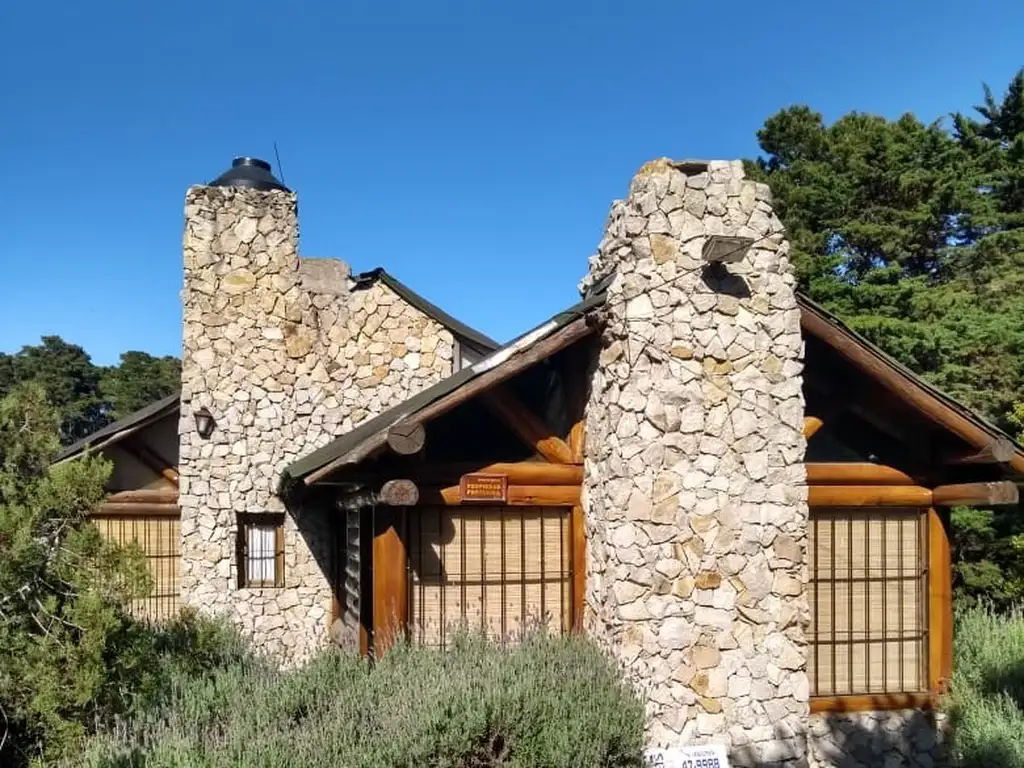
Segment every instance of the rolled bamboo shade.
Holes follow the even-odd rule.
[[[180,603],[180,518],[166,515],[153,516],[116,514],[108,515],[98,512],[89,517],[104,538],[121,546],[136,544],[144,552],[152,582],[152,588],[150,596],[133,601],[130,608],[135,615],[149,620],[164,620],[172,617],[177,613]]]
[[[446,646],[460,627],[482,631],[494,639],[511,640],[527,628],[543,621],[552,632],[568,631],[571,617],[571,541],[569,509],[560,507],[482,507],[472,508],[424,507],[410,519],[410,624],[417,643],[430,646]]]
[[[808,558],[810,575],[809,594],[811,622],[808,668],[812,695],[827,696],[885,693],[914,693],[927,690],[927,569],[926,509],[812,509]]]

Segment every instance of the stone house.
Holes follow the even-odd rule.
[[[142,609],[158,614],[184,604],[231,618],[263,650],[293,664],[330,641],[378,654],[399,637],[443,648],[460,622],[506,638],[539,621],[554,631],[585,631],[603,645],[646,697],[651,745],[725,744],[735,765],[932,765],[942,759],[939,701],[951,672],[952,640],[948,510],[954,504],[1015,504],[1024,451],[997,429],[916,377],[797,291],[768,187],[745,179],[740,162],[655,161],[643,166],[612,210],[575,305],[502,347],[452,318],[381,270],[353,277],[341,261],[298,258],[296,199],[261,161],[242,159],[214,182],[188,190],[185,209],[182,391],[69,447],[63,461],[93,449],[115,461],[110,500],[95,514],[107,535],[138,541],[150,555],[159,589]]]

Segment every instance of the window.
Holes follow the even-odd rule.
[[[509,639],[542,620],[552,632],[563,632],[571,629],[572,591],[570,509],[557,507],[481,507],[474,508],[421,508],[410,520],[409,564],[410,568],[409,621],[413,638],[421,645],[445,647],[460,626],[483,631],[495,639]]]
[[[812,696],[916,693],[928,691],[928,510],[887,508],[812,508],[808,558],[810,577],[809,592],[811,623],[808,667]]]
[[[283,540],[283,516],[272,514],[248,514],[239,516],[238,529],[238,570],[240,587],[284,587],[283,560],[284,551]]]

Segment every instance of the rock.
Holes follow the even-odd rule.
[[[692,630],[689,622],[681,618],[669,618],[664,621],[658,634],[658,640],[662,647],[670,649],[682,649],[688,647],[692,641]]]
[[[694,666],[699,669],[704,669],[718,666],[721,661],[721,654],[718,649],[699,645],[693,648],[692,653],[692,657]]]
[[[245,293],[252,289],[256,283],[256,279],[254,274],[248,269],[242,268],[233,271],[223,277],[220,283],[220,290],[224,293],[230,295],[237,295]]]

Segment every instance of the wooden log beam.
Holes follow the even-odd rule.
[[[1016,450],[1009,439],[997,439],[984,446],[979,450],[972,451],[961,455],[948,458],[945,463],[953,466],[984,464],[1004,464],[1010,462]]]
[[[89,516],[95,517],[112,516],[135,516],[148,517],[153,516],[180,517],[180,509],[177,504],[132,502],[128,503],[104,502]]]
[[[803,330],[823,341],[839,354],[877,382],[899,399],[930,420],[956,435],[980,451],[994,440],[992,432],[929,390],[918,381],[904,372],[892,362],[885,358],[810,306],[801,305],[801,325]],[[1009,462],[1017,471],[1024,472],[1024,455],[1015,450]]]
[[[391,450],[400,455],[412,455],[421,451],[425,444],[425,430],[423,424],[419,422],[407,422],[403,421],[393,425],[387,430],[387,443]]]
[[[838,463],[810,462],[805,465],[807,474],[807,485],[877,485],[881,486],[898,485],[918,485],[915,479],[898,469],[884,465],[864,462]]]
[[[137,456],[144,465],[161,476],[176,487],[179,485],[179,473],[169,462],[156,454],[144,444],[129,441],[126,446],[129,451]]]
[[[415,506],[419,500],[419,490],[417,486],[412,480],[404,479],[393,479],[385,482],[377,495],[378,501],[383,504],[391,506]]]
[[[179,495],[177,490],[155,489],[139,489],[137,490],[129,490],[112,493],[107,499],[107,503],[145,503],[168,504],[177,504]]]
[[[383,471],[376,473],[351,473],[344,482],[323,481],[321,485],[329,486],[334,485],[345,487],[351,486],[354,482],[374,485],[392,479],[395,474],[404,473],[420,486],[436,485],[445,486],[455,484],[466,474],[491,474],[506,475],[510,484],[529,485],[581,485],[584,472],[582,464],[556,464],[540,461],[498,462],[487,464],[476,462],[455,462],[449,463],[427,462],[398,465],[392,473],[387,474]]]
[[[580,504],[581,488],[577,486],[550,486],[508,485],[508,506],[575,506]],[[460,505],[462,502],[459,485],[444,487],[421,488],[420,504]],[[474,503],[468,500],[467,505]],[[486,506],[495,506],[493,503]]]
[[[1010,481],[998,481],[994,482],[979,482],[937,486],[933,491],[933,504],[940,507],[965,505],[966,506],[988,506],[1011,505],[1017,504],[1019,500],[1019,494],[1017,485]]]
[[[497,387],[483,394],[483,403],[521,440],[550,462],[563,464],[574,463],[574,452],[562,439],[552,433],[551,429],[532,411],[523,404],[507,387]]]
[[[907,507],[930,507],[932,503],[932,490],[921,486],[883,485],[872,486],[862,485],[857,486],[845,485],[818,485],[808,487],[808,505],[812,507],[873,507],[884,506]]]
[[[814,416],[806,416],[804,420],[803,433],[804,438],[808,440],[814,436],[823,426],[824,422],[821,418]]]
[[[501,383],[577,341],[595,332],[596,326],[592,325],[589,317],[583,316],[535,342],[520,349],[509,348],[487,358],[476,365],[493,360],[493,365],[464,384],[402,420],[426,423]],[[381,429],[354,448],[338,457],[304,478],[305,485],[311,485],[323,479],[344,465],[356,463],[380,450],[386,443],[386,429]],[[507,359],[496,361],[495,355],[508,354]]]
[[[914,709],[921,709],[925,710],[938,709],[939,698],[927,693],[912,693],[908,694],[875,694],[840,696],[811,696],[810,701],[810,714],[826,713],[863,712]]]

